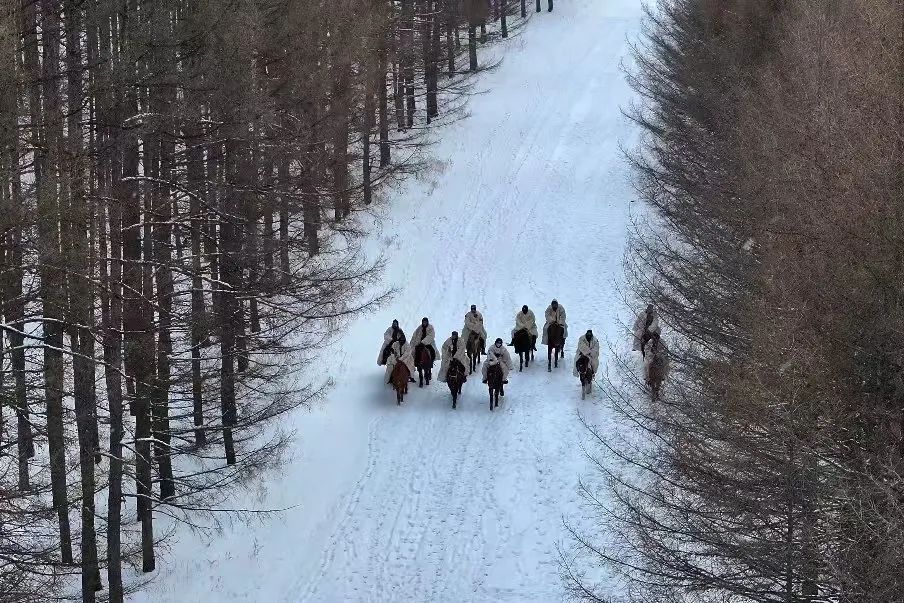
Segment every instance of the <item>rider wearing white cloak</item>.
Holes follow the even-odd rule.
[[[393,320],[392,324],[384,333],[384,340],[379,353],[377,361],[377,366],[383,366],[385,363],[385,359],[389,352],[388,348],[392,342],[397,341],[401,342],[403,345],[406,341],[406,337],[404,332],[399,326],[398,320]]]
[[[434,362],[437,355],[437,351],[435,345],[435,331],[433,325],[429,324],[428,318],[424,317],[419,325],[412,334],[410,342],[410,347],[413,353],[416,348],[419,344],[423,344],[428,347],[432,355]]]
[[[529,309],[527,305],[523,305],[522,310],[515,315],[515,326],[512,330],[512,343],[516,333],[521,330],[527,330],[532,338],[532,348],[536,351],[535,345],[538,334],[538,330],[534,313]]]
[[[457,332],[453,331],[451,336],[444,342],[441,349],[442,353],[442,361],[438,376],[439,382],[446,382],[446,378],[449,367],[453,358],[459,362],[463,368],[468,367],[468,360],[466,352],[466,345],[463,339],[459,337]]]
[[[574,376],[579,376],[577,365],[578,360],[583,356],[590,357],[592,369],[595,375],[599,366],[599,362],[600,348],[599,339],[593,336],[592,330],[588,330],[585,334],[580,337],[578,341],[573,372]]]
[[[543,332],[542,341],[544,345],[548,344],[548,329],[551,324],[557,323],[563,326],[564,330],[564,338],[568,338],[568,328],[566,320],[566,313],[564,307],[558,303],[556,299],[553,299],[550,305],[545,312],[545,317],[546,321]]]
[[[466,345],[471,332],[475,332],[482,338],[484,349],[480,351],[485,354],[485,350],[487,334],[484,325],[484,319],[482,315],[477,309],[476,305],[471,305],[470,311],[464,316],[464,325],[461,332],[461,337]]]
[[[415,365],[411,347],[398,341],[394,341],[391,345],[389,355],[386,362],[385,379],[387,383],[391,383],[391,377],[393,369],[398,361],[402,361],[409,368],[409,382],[413,381],[413,376],[416,372]]]
[[[482,371],[483,383],[487,383],[487,376],[488,368],[497,364],[502,365],[503,377],[503,383],[508,383],[507,377],[509,372],[513,367],[513,363],[508,349],[504,346],[501,338],[497,338],[494,344],[487,349],[487,357],[482,366]]]
[[[661,332],[661,328],[658,320],[658,315],[655,311],[652,304],[648,304],[645,310],[639,314],[633,326],[634,345],[632,349],[635,351],[641,351],[645,356],[645,347],[654,332]]]

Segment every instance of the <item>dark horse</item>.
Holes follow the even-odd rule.
[[[652,401],[658,402],[661,386],[666,374],[666,361],[664,355],[654,353],[651,363],[648,370],[647,381],[651,391]]]
[[[473,374],[476,369],[478,364],[481,359],[481,351],[485,344],[482,337],[478,333],[471,331],[466,344],[466,352],[469,359],[469,374]]]
[[[397,404],[401,405],[404,395],[408,393],[408,387],[410,372],[407,365],[401,361],[397,361],[391,373],[390,382],[396,392],[397,400]]]
[[[429,349],[425,344],[418,344],[415,349],[415,366],[418,372],[419,383],[419,387],[423,387],[425,384],[429,385],[432,377],[432,369],[434,361]]]
[[[554,362],[556,369],[558,366],[558,359],[560,355],[564,357],[564,327],[557,323],[553,323],[547,329],[548,363],[548,372],[552,370]]]
[[[446,381],[453,399],[452,408],[457,408],[457,400],[462,391],[462,387],[466,380],[465,369],[463,365],[458,361],[454,359],[450,362],[447,372]]]
[[[581,400],[585,399],[585,396],[591,392],[592,382],[594,375],[592,364],[589,357],[583,355],[576,361],[576,366],[582,387]]]
[[[500,395],[504,395],[503,384],[503,374],[502,367],[498,364],[488,367],[487,374],[487,382],[489,390],[489,396],[490,400],[489,405],[491,412],[494,408],[499,406],[499,399]]]
[[[529,366],[534,357],[532,349],[532,337],[527,329],[521,329],[514,334],[513,341],[516,353],[519,355],[519,372],[524,368]]]

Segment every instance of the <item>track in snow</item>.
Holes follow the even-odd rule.
[[[605,421],[602,404],[580,401],[580,385],[571,373],[574,341],[589,326],[599,337],[623,338],[616,325],[620,302],[612,286],[620,274],[632,188],[619,144],[634,144],[634,132],[619,111],[633,99],[619,66],[640,26],[640,0],[562,0],[554,13],[537,14],[497,71],[484,77],[479,85],[490,92],[470,101],[471,116],[451,127],[433,153],[446,165],[433,184],[415,183],[391,203],[376,243],[388,244],[387,282],[401,291],[391,306],[353,324],[337,347],[339,383],[324,407],[292,418],[299,437],[294,457],[254,507],[299,507],[272,524],[231,527],[209,547],[186,538],[173,552],[177,561],[145,595],[148,601],[280,601],[285,603],[355,601],[556,601],[562,598],[555,546],[565,538],[562,517],[579,515],[576,481],[588,469],[580,446],[586,436],[576,413]],[[396,317],[408,334],[425,314],[436,325],[438,345],[461,323],[471,302],[483,311],[490,338],[508,338],[516,311],[527,302],[540,319],[552,296],[568,310],[570,333],[564,362],[551,375],[545,371],[545,347],[538,346],[537,364],[522,374],[513,372],[500,409],[490,414],[487,391],[477,374],[469,379],[455,412],[445,383],[411,391],[400,409],[374,362],[384,329]]]

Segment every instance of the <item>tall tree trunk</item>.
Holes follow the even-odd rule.
[[[379,53],[379,64],[377,76],[377,84],[379,111],[379,124],[380,168],[388,166],[391,160],[391,155],[389,137],[388,97],[387,88],[388,51],[386,47],[385,38],[382,38]]]
[[[122,235],[124,292],[123,297],[126,373],[134,380],[133,411],[135,418],[136,489],[138,516],[141,523],[142,569],[146,572],[154,571],[156,562],[154,547],[151,457],[151,382],[153,378],[154,346],[151,317],[142,294],[145,290],[142,266],[142,200],[138,184],[140,155],[137,132],[130,132],[124,135],[124,152],[122,170]],[[123,22],[123,54],[122,69],[127,69],[129,77],[136,77],[134,39],[138,34],[137,3],[141,0],[126,0],[126,10],[120,15]],[[138,112],[137,95],[134,84],[125,87],[124,120],[131,120]],[[147,255],[148,263],[153,259]]]
[[[221,272],[223,283],[223,290],[219,297],[220,347],[220,391],[224,449],[227,464],[232,465],[236,464],[236,456],[232,428],[237,423],[237,415],[235,381],[235,366],[237,327],[237,312],[236,293],[240,287],[240,259],[238,255],[238,238],[235,220],[238,213],[238,202],[235,188],[226,190],[223,197],[222,220],[220,226],[220,247],[222,255]],[[228,183],[235,183],[239,177],[240,147],[239,140],[243,133],[227,140],[225,162]]]
[[[191,355],[192,404],[195,446],[200,448],[206,445],[206,433],[204,427],[203,381],[201,359],[201,350],[208,338],[209,319],[205,310],[203,271],[201,258],[203,229],[201,198],[207,199],[207,188],[204,182],[204,155],[202,143],[200,99],[195,99],[190,105],[192,113],[188,117],[189,126],[183,133],[187,143],[186,163],[185,167],[188,187],[191,192],[189,199],[191,262],[191,318],[190,333]]]
[[[520,0],[521,16],[522,20],[523,19],[527,17],[526,0]]]
[[[284,285],[288,284],[291,272],[289,248],[290,244],[289,239],[290,194],[291,186],[288,156],[282,155],[278,161],[277,181],[281,191],[279,208],[280,214],[279,234],[280,250],[280,282]],[[304,226],[307,227],[307,219]]]
[[[508,8],[507,4],[507,0],[500,0],[501,6],[500,13],[501,11],[501,34],[503,38],[508,38],[507,14]]]
[[[73,352],[72,365],[82,493],[81,502],[81,540],[82,602],[93,603],[96,599],[94,592],[101,589],[96,536],[94,494],[96,490],[94,464],[95,446],[96,414],[93,385],[95,376],[94,363],[92,267],[86,238],[93,218],[86,194],[82,124],[83,91],[81,42],[82,22],[81,7],[69,1],[65,11],[67,90],[69,108],[67,122],[67,166],[69,201],[66,216],[70,226],[64,232],[68,239],[60,242],[69,255],[66,263],[68,268],[69,318],[70,342]]]
[[[448,76],[453,78],[456,68],[455,61],[457,46],[457,13],[456,9],[457,5],[457,0],[444,0],[445,4],[446,20],[446,45],[448,69]]]
[[[371,138],[374,126],[375,104],[374,89],[379,85],[379,79],[373,66],[375,57],[366,57],[363,62],[365,66],[364,81],[365,81],[362,132],[362,173],[363,201],[366,206],[372,202],[372,186],[371,175],[372,169],[371,154]]]
[[[41,15],[43,54],[41,81],[44,104],[43,124],[44,139],[35,154],[38,234],[40,245],[40,285],[44,319],[44,381],[53,506],[58,516],[62,562],[71,565],[73,561],[69,518],[63,415],[64,368],[63,363],[63,315],[65,300],[61,295],[63,284],[61,274],[59,204],[59,179],[57,162],[61,152],[62,124],[62,109],[59,90],[60,30],[59,16],[62,9],[56,0],[41,0]]]
[[[474,23],[470,23],[468,29],[468,40],[469,60],[470,64],[469,67],[471,72],[476,72],[478,68],[477,53],[476,26]]]
[[[406,127],[413,128],[416,109],[416,99],[414,59],[414,38],[415,18],[413,0],[402,0],[401,6],[402,14],[402,74],[406,104]]]

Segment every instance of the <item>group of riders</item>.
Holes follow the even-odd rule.
[[[536,351],[539,332],[533,310],[524,305],[515,316],[515,324],[508,344],[499,337],[486,349],[487,334],[483,317],[475,304],[465,315],[461,333],[455,331],[444,341],[439,352],[442,361],[437,378],[444,383],[452,364],[465,375],[468,364],[467,343],[474,333],[476,350],[486,357],[480,369],[485,384],[487,380],[487,371],[494,366],[501,366],[503,383],[507,385],[509,373],[514,366],[506,344],[511,346],[518,331],[526,331],[530,336],[531,350]],[[386,382],[389,383],[396,363],[403,361],[408,368],[409,380],[414,383],[415,365],[414,352],[421,344],[430,355],[431,362],[437,361],[436,332],[426,315],[408,340],[396,319],[384,334],[377,365],[386,367]],[[662,339],[658,316],[651,303],[638,316],[633,329],[635,351],[639,351],[643,357],[644,376],[650,383],[650,369],[657,360],[664,366],[668,363],[668,351]],[[600,358],[600,341],[589,328],[578,340],[573,373],[577,377],[588,361],[593,374],[598,370]],[[541,343],[548,344],[549,326],[556,324],[562,327],[565,339],[569,335],[564,306],[554,299],[546,309]]]
[[[529,334],[531,349],[536,352],[536,343],[539,333],[534,313],[526,304],[517,312],[509,343],[505,345],[502,338],[498,338],[486,349],[487,336],[483,316],[476,305],[472,305],[465,315],[461,333],[453,331],[440,347],[441,365],[437,378],[444,383],[452,363],[464,376],[468,365],[467,344],[473,333],[476,350],[486,357],[481,368],[483,382],[487,383],[487,371],[497,365],[502,368],[503,384],[508,384],[508,376],[514,365],[506,345],[512,345],[518,332],[525,331]],[[397,319],[386,329],[376,364],[386,367],[386,383],[390,382],[393,370],[398,362],[403,362],[409,368],[409,380],[413,383],[416,371],[414,353],[422,345],[435,362],[437,355],[434,327],[425,316],[408,340]],[[634,349],[643,353],[645,377],[649,383],[650,368],[656,359],[667,363],[667,350],[660,337],[661,331],[657,315],[651,303],[637,318],[633,327]],[[599,340],[589,328],[578,340],[573,373],[577,377],[588,361],[594,375],[599,368],[600,346]],[[569,336],[565,308],[554,298],[546,310],[541,343],[547,345],[550,325],[561,325],[565,339]]]

